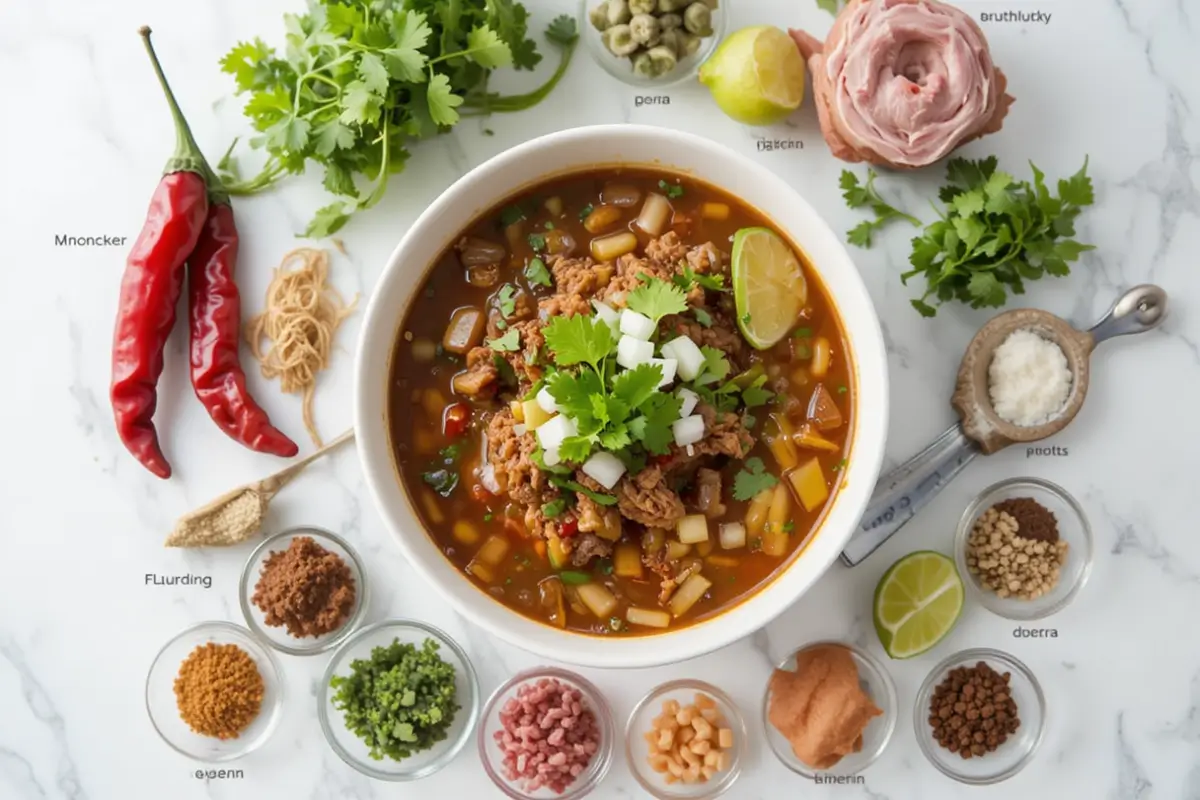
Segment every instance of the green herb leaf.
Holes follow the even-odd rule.
[[[434,75],[429,81],[427,99],[430,116],[438,125],[451,126],[459,121],[459,114],[455,109],[463,103],[463,97],[453,93],[448,76],[439,73]]]
[[[648,317],[657,324],[666,315],[683,313],[688,308],[684,291],[679,287],[662,279],[654,278],[643,278],[643,282],[627,296],[626,305],[632,310]]]
[[[544,262],[539,258],[534,257],[526,267],[524,273],[527,280],[532,284],[540,284],[548,287],[552,286],[551,275]]]
[[[529,234],[527,238],[529,245],[534,251],[540,253],[545,251],[546,247],[546,239],[544,235],[540,234]]]
[[[331,235],[341,229],[349,219],[349,214],[354,205],[340,202],[335,202],[319,209],[315,214],[304,233],[304,237],[315,239],[324,238]]]
[[[467,43],[467,52],[472,60],[484,67],[491,69],[513,65],[513,53],[507,44],[501,40],[498,34],[487,26],[483,25],[475,28],[468,34]]]
[[[658,183],[659,188],[663,190],[668,198],[673,199],[683,196],[685,191],[678,181],[673,184],[669,183],[665,180],[660,180]]]
[[[564,584],[577,586],[587,584],[591,582],[591,576],[586,573],[572,570],[563,570],[558,573],[560,579]]]
[[[701,351],[704,357],[704,361],[696,378],[693,382],[697,386],[706,386],[724,380],[728,375],[731,368],[728,360],[724,354],[715,348],[706,345],[701,347]]]
[[[578,482],[555,475],[548,476],[551,484],[555,486],[582,494],[599,504],[603,506],[609,506],[616,505],[618,501],[616,497],[591,490],[579,483]]]
[[[520,332],[517,328],[512,328],[498,338],[490,340],[487,343],[492,350],[499,352],[513,352],[520,349]]]
[[[515,300],[517,289],[511,284],[505,284],[500,290],[498,296],[498,304],[502,314],[506,317],[512,316],[515,311]]]
[[[594,210],[594,206],[592,203],[588,203],[581,209],[578,216],[581,222],[587,218]]]
[[[877,176],[874,170],[868,168],[866,185],[860,185],[859,180],[855,174],[848,170],[843,170],[840,176],[839,183],[846,205],[851,208],[868,208],[875,214],[875,220],[864,220],[848,232],[847,237],[848,242],[857,246],[866,248],[871,246],[873,233],[894,219],[904,219],[918,227],[921,222],[914,217],[900,211],[883,200],[873,185]]]
[[[681,263],[681,272],[672,276],[672,281],[685,292],[689,292],[693,287],[698,285],[708,290],[722,292],[727,291],[725,284],[725,276],[719,273],[709,274],[698,273],[685,263]]]
[[[693,308],[692,311],[698,323],[705,328],[710,328],[713,324],[713,320],[710,313],[706,310],[702,308]]]
[[[575,18],[564,13],[552,20],[545,32],[546,38],[564,47],[573,45],[577,41],[578,36]]]
[[[500,218],[502,225],[506,227],[512,225],[521,220],[525,219],[525,215],[524,211],[520,205],[511,205],[501,209]]]
[[[670,446],[674,440],[672,424],[680,418],[680,409],[682,405],[682,399],[673,394],[656,393],[640,406],[641,416],[633,418],[629,423],[628,428],[634,439],[641,442],[650,453],[657,455],[667,455],[670,451]]]
[[[583,363],[591,364],[594,368],[615,349],[616,343],[610,326],[594,317],[576,314],[570,317],[554,317],[543,331],[545,340],[559,366],[565,367]]]
[[[749,500],[763,491],[772,488],[778,483],[778,479],[773,475],[765,471],[765,467],[761,458],[751,457],[744,462],[744,467],[735,477],[733,496],[738,500],[744,501]]]
[[[565,499],[559,498],[547,503],[542,506],[542,513],[546,518],[551,519],[559,516],[566,510],[567,502]]]

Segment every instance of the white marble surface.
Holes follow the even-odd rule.
[[[899,537],[853,572],[836,565],[810,593],[764,631],[695,662],[627,673],[582,670],[606,692],[619,719],[657,682],[686,675],[719,683],[743,705],[754,731],[747,771],[729,796],[742,800],[789,797],[952,798],[967,792],[928,766],[913,740],[911,708],[917,686],[936,660],[969,645],[1003,647],[1027,662],[1045,685],[1051,717],[1037,760],[1009,783],[971,792],[977,797],[1200,798],[1200,545],[1193,531],[1200,385],[1200,277],[1200,5],[1190,0],[977,0],[965,5],[974,14],[1011,8],[1052,12],[1050,24],[992,23],[985,28],[1017,101],[1001,133],[969,147],[968,155],[996,154],[1019,175],[1030,158],[1054,177],[1074,171],[1089,153],[1099,202],[1080,219],[1081,237],[1099,245],[1068,278],[1034,284],[1027,301],[1087,324],[1104,311],[1120,287],[1151,280],[1172,294],[1173,315],[1162,332],[1106,345],[1096,355],[1090,400],[1071,429],[1056,439],[1068,457],[1029,459],[1018,448],[974,464]],[[278,467],[217,434],[190,393],[181,334],[170,342],[158,421],[177,477],[158,482],[131,459],[116,439],[107,400],[110,336],[125,249],[56,249],[54,234],[134,236],[173,139],[167,114],[134,29],[150,22],[168,72],[210,158],[246,128],[216,60],[238,39],[260,35],[277,44],[292,0],[5,3],[0,9],[1,227],[6,248],[0,304],[0,338],[6,343],[0,405],[5,420],[0,476],[0,797],[13,799],[494,797],[472,747],[439,775],[406,787],[374,783],[342,764],[321,739],[313,698],[325,658],[283,658],[289,697],[281,728],[262,750],[236,764],[243,779],[199,781],[193,764],[161,743],[146,719],[142,686],[153,654],[174,633],[206,618],[239,621],[236,578],[249,547],[196,553],[164,550],[160,544],[175,516],[230,487]],[[973,493],[997,479],[1023,474],[1050,478],[1077,494],[1093,520],[1097,547],[1093,579],[1073,605],[1052,619],[1056,640],[1014,640],[1013,625],[972,604],[951,636],[928,656],[889,665],[899,688],[902,713],[893,742],[858,787],[815,787],[785,771],[766,750],[756,716],[769,663],[802,642],[825,637],[852,639],[880,652],[870,622],[870,591],[887,564],[914,548],[948,549],[956,519]],[[635,108],[633,92],[608,78],[583,51],[551,101],[531,112],[461,125],[453,134],[420,146],[379,207],[355,219],[342,233],[349,255],[335,258],[333,279],[345,292],[369,292],[389,251],[419,210],[466,169],[528,137],[576,125],[623,120],[695,130],[759,159],[791,180],[839,230],[854,223],[835,190],[839,165],[824,150],[807,106],[787,125],[755,131],[723,118],[698,85],[674,90],[667,108]],[[485,692],[536,659],[479,633],[436,600],[400,557],[371,507],[353,451],[349,449],[306,473],[275,505],[269,528],[312,522],[347,534],[370,561],[374,618],[414,615],[453,632],[475,657]],[[892,378],[890,460],[911,455],[952,420],[947,395],[963,346],[988,314],[948,308],[933,322],[917,317],[898,278],[907,252],[906,230],[892,229],[876,250],[854,253],[885,325]],[[271,270],[323,196],[315,176],[236,204],[243,240],[240,281],[247,309],[258,307]],[[348,426],[354,317],[339,337],[340,352],[316,400],[319,424],[328,437]],[[824,31],[831,20],[809,0],[730,0],[733,27],[762,22]],[[299,404],[253,375],[250,383],[283,427],[300,436]],[[935,172],[880,183],[915,209],[941,179]],[[620,758],[595,797],[640,797]],[[148,573],[212,575],[212,588],[145,586]],[[756,153],[759,135],[805,141],[800,152]],[[539,30],[561,2],[529,0]]]

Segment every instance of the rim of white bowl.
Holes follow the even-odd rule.
[[[719,143],[683,131],[642,125],[622,124],[576,127],[536,138],[491,157],[456,181],[426,208],[395,247],[367,304],[355,358],[354,423],[365,480],[377,509],[409,563],[463,616],[492,635],[539,656],[576,665],[604,668],[640,668],[677,662],[712,652],[755,632],[787,609],[825,573],[854,533],[874,487],[883,460],[888,422],[887,357],[878,315],[855,264],[835,231],[795,189],[767,168]],[[699,170],[671,163],[671,153],[683,150],[693,153],[692,163],[736,163],[737,183],[764,186],[755,194],[783,196],[807,230],[802,244],[792,232],[797,225],[784,225],[749,200],[742,201],[766,218],[808,256],[837,309],[852,350],[856,403],[850,459],[841,474],[842,485],[809,540],[765,585],[733,607],[700,622],[660,634],[631,637],[602,637],[563,631],[522,616],[483,592],[449,562],[425,531],[396,469],[386,428],[386,371],[367,374],[368,362],[381,349],[388,364],[404,317],[402,312],[394,329],[376,330],[395,309],[390,289],[424,279],[436,256],[421,264],[418,276],[403,268],[406,252],[440,217],[463,218],[437,249],[442,250],[463,228],[494,204],[551,179],[617,165],[693,174]],[[662,154],[647,158],[591,158],[520,183],[480,207],[476,184],[501,171],[515,169],[525,160],[540,160],[551,147],[593,154],[599,142],[610,153],[645,146],[648,139]],[[417,524],[417,537],[402,533],[410,523],[389,506],[396,492]],[[697,174],[695,179],[742,198],[738,189]],[[836,296],[830,289],[829,273],[842,272]],[[795,569],[803,563],[806,578],[795,577]],[[469,590],[469,601],[458,594],[454,586]],[[831,531],[831,517],[843,534]],[[869,414],[864,409],[867,397],[872,405]]]

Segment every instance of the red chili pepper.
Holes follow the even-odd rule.
[[[560,530],[559,535],[564,538],[573,536],[578,533],[578,522],[576,518],[572,517],[569,517],[564,520],[560,526]]]
[[[469,407],[463,403],[454,403],[445,409],[443,421],[443,431],[445,436],[449,438],[455,438],[463,434],[469,425],[471,413]]]
[[[250,395],[239,359],[240,327],[240,296],[234,276],[238,250],[238,235],[231,207],[226,197],[217,194],[213,199],[203,231],[188,265],[191,379],[196,394],[218,427],[236,441],[256,451],[287,457],[297,455],[298,445],[271,424],[267,414]]]
[[[183,266],[201,236],[208,209],[206,165],[168,86],[149,41],[149,28],[143,28],[141,32],[175,120],[177,139],[175,151],[152,198],[144,226],[128,258],[122,281],[112,354],[112,379],[110,393],[118,434],[129,451],[156,476],[168,479],[172,471],[162,452],[152,419],[157,405],[156,385],[163,368],[163,350],[175,320],[175,309],[184,278]]]

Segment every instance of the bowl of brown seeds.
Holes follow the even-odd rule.
[[[1009,619],[1024,621],[1040,619],[1060,611],[1070,603],[1086,583],[1093,563],[1093,540],[1089,522],[1080,504],[1062,487],[1043,479],[1023,477],[1005,480],[988,487],[968,506],[959,522],[955,542],[955,553],[958,569],[972,595],[992,612]]]
[[[929,674],[918,693],[914,715],[915,730],[920,748],[931,764],[945,775],[968,785],[985,785],[997,783],[1015,775],[1032,760],[1043,738],[1046,711],[1044,694],[1035,676],[1022,662],[1003,652],[985,648],[977,648],[956,653],[937,665]]]

